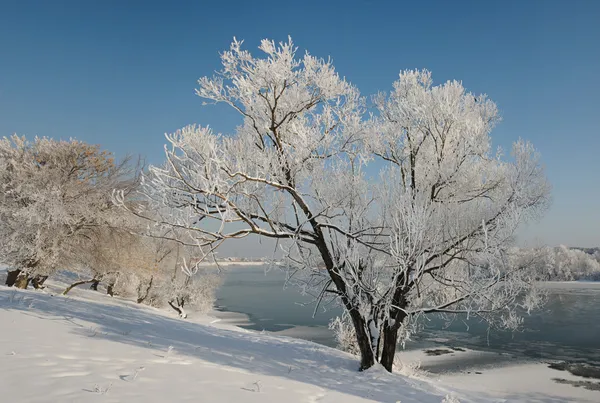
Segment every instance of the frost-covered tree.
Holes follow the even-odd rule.
[[[207,254],[227,240],[254,235],[275,239],[286,252],[290,273],[301,276],[304,291],[313,292],[318,302],[332,297],[345,308],[361,357],[361,369],[369,368],[378,360],[391,372],[399,335],[408,333],[406,325],[423,314],[475,314],[508,328],[519,324],[515,309],[519,304],[531,308],[540,301],[531,287],[531,274],[526,266],[512,267],[505,254],[517,226],[542,211],[547,201],[548,187],[534,149],[527,142],[516,142],[510,161],[491,151],[490,131],[498,119],[495,105],[484,97],[467,93],[458,81],[432,87],[429,72],[402,72],[391,94],[375,97],[379,117],[365,117],[365,102],[356,88],[336,73],[331,62],[307,54],[298,57],[291,41],[277,45],[265,39],[259,46],[266,56],[257,58],[241,48],[241,42],[234,40],[230,50],[222,54],[223,69],[213,78],[200,78],[197,94],[208,101],[227,104],[242,115],[243,122],[230,137],[214,133],[207,127],[189,126],[168,136],[165,165],[151,168],[141,183],[147,202],[147,209],[135,209],[138,216],[152,215],[156,223],[181,231],[180,243],[198,246]],[[366,174],[380,167],[381,180]]]
[[[175,310],[181,318],[187,318],[186,309],[190,308],[197,312],[207,312],[214,304],[216,290],[220,284],[221,277],[217,271],[193,264],[199,261],[197,256],[198,248],[185,247],[178,243],[168,239],[170,234],[161,234],[154,236],[132,235],[129,242],[121,244],[111,250],[118,252],[113,271],[106,275],[112,293],[125,297],[133,297],[137,303],[144,303],[157,307],[164,308],[169,307]]]
[[[128,185],[125,180],[130,173],[127,162],[116,163],[111,155],[98,147],[74,140],[68,141],[58,141],[47,138],[36,138],[31,142],[22,137],[14,135],[0,139],[0,261],[10,268],[7,284],[25,288],[31,280],[36,284],[58,269],[69,265],[77,256],[81,244],[86,242],[89,234],[99,226],[110,222],[112,212],[116,210],[111,200],[111,192],[113,188],[125,189]]]
[[[383,324],[383,342],[382,363],[387,368],[391,368],[397,335],[404,322],[412,316],[432,313],[476,315],[504,328],[516,328],[521,322],[514,308],[521,304],[529,311],[542,302],[533,286],[535,272],[530,261],[511,261],[508,252],[518,226],[544,212],[548,202],[549,188],[537,154],[531,144],[521,140],[513,145],[511,159],[504,159],[501,152],[492,152],[490,133],[498,119],[496,105],[484,95],[474,95],[466,91],[460,82],[450,81],[438,86],[433,86],[429,71],[406,71],[401,73],[390,95],[377,95],[375,102],[380,113],[376,127],[378,134],[369,143],[374,154],[387,163],[383,170],[384,181],[381,202],[391,230],[390,259],[382,262],[392,268],[372,271],[365,289],[378,289],[379,298],[375,307],[376,328]]]
[[[125,294],[129,292],[133,296],[140,302],[144,299],[152,285],[153,276],[157,271],[157,262],[164,254],[153,245],[154,240],[145,238],[131,231],[131,223],[125,224],[129,218],[121,212],[120,218],[122,227],[100,226],[86,232],[84,240],[80,242],[76,254],[65,268],[72,274],[76,274],[79,278],[64,290],[65,295],[75,287],[84,284],[90,284],[96,289],[101,282],[106,284],[108,291],[112,296],[115,292],[115,287],[118,283],[117,293]]]
[[[595,280],[600,279],[600,263],[590,254],[582,250],[574,248],[570,248],[564,245],[560,245],[552,248],[548,247],[541,248],[536,252],[542,256],[538,265],[538,270],[541,278],[546,280],[557,281],[588,280]]]
[[[213,307],[216,296],[216,290],[220,286],[222,278],[217,271],[204,267],[202,271],[197,267],[191,271],[187,262],[190,258],[185,258],[178,252],[172,270],[170,274],[168,269],[163,271],[162,276],[152,293],[153,305],[161,307],[168,305],[183,319],[187,318],[186,309],[191,308],[198,312],[206,313]]]

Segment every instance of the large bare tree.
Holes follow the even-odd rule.
[[[133,212],[180,232],[179,243],[197,246],[207,254],[227,240],[254,235],[277,240],[286,253],[290,275],[301,278],[306,291],[313,292],[318,302],[331,297],[343,306],[352,325],[361,357],[361,370],[380,362],[391,372],[398,339],[410,321],[426,313],[478,315],[500,326],[514,328],[520,324],[518,307],[533,308],[542,301],[532,285],[533,276],[527,264],[512,265],[505,255],[518,225],[542,213],[548,201],[548,187],[533,146],[523,141],[515,143],[511,159],[491,151],[490,132],[498,119],[495,105],[484,97],[467,93],[459,81],[433,86],[428,71],[403,71],[392,92],[375,96],[376,116],[367,116],[365,104],[357,89],[336,73],[330,60],[318,59],[306,53],[299,58],[291,40],[278,45],[266,39],[259,45],[264,57],[254,57],[236,39],[221,56],[223,68],[214,78],[200,78],[197,94],[208,101],[227,104],[244,118],[232,135],[215,134],[207,127],[189,126],[167,136],[166,164],[152,167],[142,182],[142,192],[148,203]],[[116,193],[117,204],[124,200]]]

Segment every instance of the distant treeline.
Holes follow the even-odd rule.
[[[569,247],[562,245],[555,247],[547,247],[528,249],[517,249],[513,253],[524,256],[529,256],[535,259],[534,270],[537,270],[540,279],[550,281],[564,281],[583,280],[600,281],[600,248],[589,248]]]

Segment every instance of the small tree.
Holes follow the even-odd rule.
[[[154,266],[150,249],[144,243],[145,239],[138,235],[129,231],[130,225],[127,221],[129,217],[119,211],[120,215],[115,214],[116,221],[120,221],[120,227],[106,226],[99,226],[87,232],[85,238],[78,246],[77,252],[67,267],[69,271],[78,275],[79,279],[64,290],[63,296],[75,287],[84,284],[92,284],[97,289],[99,282],[106,282],[113,285],[119,277],[125,277],[131,280],[125,282],[130,285],[132,278],[136,283],[133,288],[140,286],[139,277],[150,277]]]
[[[109,153],[94,146],[77,141],[57,141],[46,138],[36,138],[30,143],[23,137],[13,136],[0,139],[0,261],[13,269],[9,273],[7,284],[25,288],[32,279],[41,281],[60,267],[64,267],[76,257],[81,243],[87,240],[91,231],[109,220],[111,214],[115,209],[110,197],[111,191],[116,187],[122,189],[126,186],[123,181],[128,174],[127,161],[117,164]]]
[[[185,262],[182,267],[176,265],[172,276],[168,277],[164,276],[158,284],[155,290],[154,298],[159,306],[163,306],[166,304],[176,311],[181,318],[187,318],[186,309],[192,308],[197,312],[206,313],[213,307],[215,299],[215,293],[221,282],[221,278],[218,273],[205,270],[201,272],[196,270],[192,272],[185,269]]]
[[[220,277],[218,272],[207,269],[201,271],[198,264],[193,265],[189,262],[201,262],[196,256],[198,248],[185,247],[169,238],[169,234],[156,234],[150,236],[128,234],[130,242],[119,242],[119,246],[112,248],[112,252],[117,251],[117,257],[111,267],[117,268],[106,276],[113,281],[112,290],[122,296],[133,296],[137,303],[145,303],[157,307],[170,307],[176,311],[181,318],[188,318],[185,309],[192,308],[197,312],[205,312],[212,308],[215,298],[215,292],[220,284]],[[142,230],[138,229],[141,235]]]
[[[234,40],[230,50],[222,54],[223,69],[214,78],[200,78],[198,95],[210,101],[225,103],[240,113],[244,120],[233,136],[221,136],[204,127],[190,126],[168,136],[165,166],[152,168],[142,181],[142,192],[148,201],[147,210],[137,209],[134,213],[153,217],[156,222],[182,232],[179,241],[211,251],[227,240],[254,235],[276,239],[287,252],[288,265],[303,276],[305,290],[315,289],[317,303],[329,296],[340,302],[352,323],[363,370],[379,361],[391,372],[399,333],[406,322],[427,313],[477,315],[511,328],[519,323],[514,309],[522,302],[516,297],[533,289],[528,267],[511,267],[504,256],[517,226],[542,211],[547,201],[548,188],[535,151],[527,142],[517,142],[511,162],[491,153],[489,133],[498,119],[495,105],[484,97],[467,93],[459,82],[450,82],[433,88],[428,72],[402,72],[392,94],[376,96],[377,118],[365,120],[365,103],[356,88],[338,76],[331,63],[306,54],[298,59],[292,41],[278,45],[264,39],[259,48],[267,55],[260,59],[241,49],[241,42]],[[367,164],[376,158],[384,164],[381,182],[365,175]],[[526,307],[534,307],[539,301],[535,292],[525,299]]]

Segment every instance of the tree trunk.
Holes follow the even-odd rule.
[[[13,285],[17,288],[23,289],[27,289],[28,286],[31,279],[28,274],[22,271],[20,271]]]
[[[67,287],[62,293],[62,295],[66,295],[75,287],[79,285],[90,283],[92,283],[97,280],[93,279],[89,279],[91,280],[84,280],[76,282]]]
[[[405,294],[399,292],[397,297],[394,301],[397,307],[401,307],[403,309],[399,309],[395,307],[389,312],[389,316],[394,319],[390,322],[386,321],[383,327],[383,348],[380,362],[388,372],[392,372],[397,345],[398,337],[398,332],[407,316],[406,309],[407,303]]]
[[[22,289],[26,289],[28,286],[31,279],[28,274],[19,269],[15,269],[17,270],[7,271],[7,277],[5,283],[8,287],[14,287]]]
[[[178,305],[174,305],[172,300],[169,300],[168,303],[179,315],[182,319],[188,318],[187,317],[187,315],[184,310],[182,304],[180,305],[179,301],[175,300],[177,304]]]
[[[98,287],[100,282],[100,280],[94,280],[91,284],[90,289],[96,291],[98,291]]]
[[[21,270],[17,269],[16,270],[8,271],[7,272],[7,277],[5,283],[8,287],[10,287],[14,286],[18,277],[21,272]]]
[[[107,294],[111,296],[111,297],[114,296],[114,290],[115,282],[112,282],[107,285]]]
[[[395,355],[396,351],[398,334],[398,328],[395,326],[388,326],[387,323],[383,330],[383,346],[381,358],[380,362],[383,366],[388,372],[392,372]]]
[[[153,276],[151,276],[147,287],[144,294],[142,295],[140,295],[141,287],[141,283],[138,287],[138,294],[137,303],[141,303],[148,297],[150,289],[151,289],[153,281]]]
[[[372,348],[369,334],[367,330],[366,322],[357,310],[355,309],[349,311],[354,327],[358,345],[361,355],[361,362],[359,370],[363,371],[371,367],[375,364],[375,359],[374,352]]]
[[[33,285],[35,289],[42,289],[44,288],[43,284],[44,284],[48,277],[47,275],[36,275],[32,280],[32,285]]]

